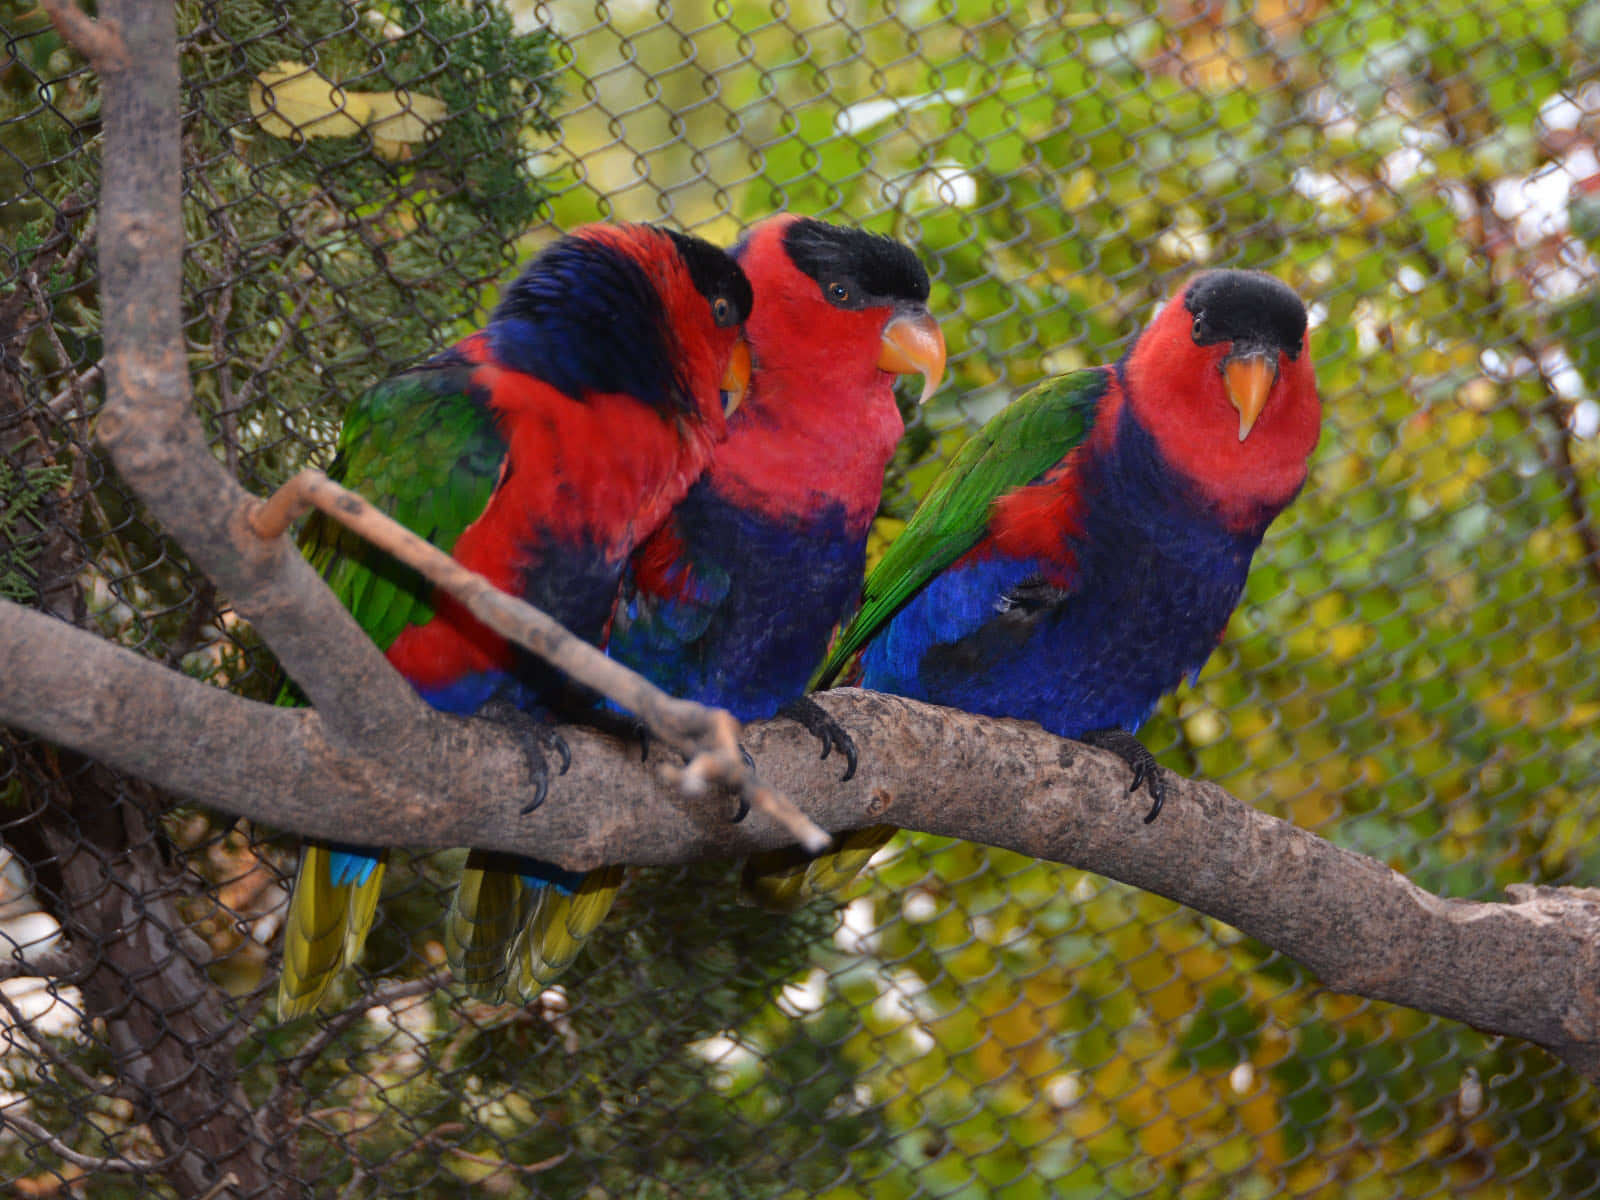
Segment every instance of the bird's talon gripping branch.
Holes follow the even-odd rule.
[[[822,743],[821,759],[825,760],[833,749],[838,749],[846,763],[846,769],[841,778],[841,782],[850,780],[858,768],[858,754],[852,738],[828,713],[808,695],[788,703],[778,711],[778,715],[800,723]]]
[[[1166,787],[1158,764],[1153,755],[1136,737],[1122,729],[1107,729],[1086,732],[1077,739],[1085,744],[1110,751],[1118,755],[1130,768],[1134,777],[1127,791],[1131,795],[1144,785],[1152,797],[1152,807],[1143,820],[1147,824],[1154,822],[1163,807],[1166,795]]]
[[[541,806],[548,794],[550,778],[547,755],[553,752],[561,760],[557,775],[566,775],[572,762],[570,747],[557,730],[539,718],[501,700],[492,700],[479,709],[477,716],[507,728],[516,738],[527,762],[529,780],[535,790],[532,799],[518,811],[525,816]]]

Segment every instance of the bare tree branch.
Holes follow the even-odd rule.
[[[97,20],[88,16],[70,0],[41,0],[41,6],[62,36],[84,54],[97,71],[104,73],[127,68],[129,64],[129,49],[122,37],[118,21],[110,15]]]
[[[27,978],[64,979],[83,968],[78,956],[64,951],[50,951],[33,958],[24,957],[18,948],[13,947],[10,957],[0,957],[0,981],[16,978]]]
[[[70,1147],[42,1126],[19,1114],[11,1112],[8,1107],[0,1106],[0,1127],[10,1126],[28,1138],[45,1146],[65,1161],[88,1171],[130,1173],[141,1174],[165,1170],[169,1164],[161,1161],[154,1162],[125,1157],[103,1157],[86,1155]]]
[[[176,34],[171,6],[148,0],[107,2],[105,19],[94,23],[70,5],[53,4],[50,16],[100,68],[105,88],[105,154],[98,241],[104,326],[106,399],[96,429],[126,481],[273,649],[335,734],[357,745],[407,742],[426,718],[426,706],[381,656],[289,542],[281,536],[294,513],[313,501],[344,522],[362,518],[370,529],[379,515],[358,498],[313,473],[289,484],[263,509],[212,456],[193,408],[181,322],[181,223]],[[635,684],[622,690],[646,704],[640,714],[669,742],[697,754],[681,778],[686,790],[716,779],[740,786],[748,799],[789,821],[798,839],[820,850],[827,837],[753,777],[738,751],[738,726],[730,716],[660,695],[645,701],[638,688],[649,686],[634,676]],[[603,693],[618,684],[620,669],[539,614],[546,626],[528,646]],[[474,614],[489,612],[526,630],[531,608],[512,614],[511,601],[390,521],[392,541],[445,562],[459,585],[470,589]]]
[[[450,983],[453,977],[449,970],[439,970],[419,979],[389,984],[362,995],[353,1003],[338,1012],[321,1018],[319,1031],[299,1049],[293,1058],[279,1068],[277,1081],[258,1111],[258,1118],[275,1141],[285,1135],[289,1124],[289,1090],[296,1086],[305,1072],[337,1038],[341,1036],[373,1007],[427,994]]]
[[[679,775],[679,783],[693,794],[714,782],[737,788],[750,805],[781,823],[795,839],[815,852],[829,845],[829,836],[772,789],[761,786],[754,771],[745,764],[738,743],[739,723],[727,712],[669,696],[638,674],[577,637],[544,612],[494,587],[489,581],[388,517],[359,495],[334,483],[319,471],[305,469],[277,490],[250,518],[250,526],[261,538],[281,538],[295,518],[313,506],[417,571],[453,597],[486,626],[545,660],[577,681],[607,696],[646,722],[655,736],[690,759]]]
[[[181,322],[182,224],[177,47],[174,9],[162,0],[105,0],[98,23],[56,0],[47,9],[65,36],[87,54],[102,76],[104,125],[102,188],[96,238],[106,354],[102,364],[107,393],[95,429],[123,477],[239,611],[265,638],[338,735],[361,745],[373,737],[404,737],[427,707],[386,661],[286,539],[263,541],[251,532],[246,520],[257,504],[213,457],[193,408]]]
[[[1568,888],[1523,890],[1508,904],[1475,903],[1433,896],[1379,862],[1346,850],[1244,804],[1214,785],[1174,778],[1161,820],[1146,827],[1119,758],[1050,736],[1032,724],[985,718],[846,688],[817,698],[854,738],[862,756],[856,777],[843,783],[801,726],[782,720],[746,726],[745,741],[769,777],[825,829],[842,830],[879,822],[998,846],[1095,872],[1162,895],[1226,922],[1305,964],[1332,989],[1399,1003],[1537,1042],[1591,1078],[1600,1079],[1600,898]],[[497,725],[434,715],[424,742],[393,748],[379,760],[358,756],[330,737],[316,712],[257,705],[200,684],[42,615],[0,603],[0,676],[17,683],[0,697],[0,721],[39,732],[229,812],[321,837],[360,831],[371,843],[425,848],[464,845],[537,855],[576,870],[611,862],[658,864],[737,855],[787,844],[786,830],[770,820],[728,821],[729,804],[694,804],[613,738],[584,729],[567,729],[575,760],[536,814],[520,814],[528,785],[515,738]]]

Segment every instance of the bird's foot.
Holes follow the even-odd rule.
[[[1087,732],[1075,739],[1083,743],[1113,752],[1123,759],[1133,772],[1133,780],[1128,789],[1130,795],[1143,783],[1153,800],[1152,807],[1144,819],[1145,824],[1153,822],[1161,811],[1166,797],[1166,788],[1161,769],[1154,756],[1136,737],[1124,730],[1115,728]]]
[[[808,696],[802,696],[779,709],[778,716],[787,718],[801,724],[822,743],[821,759],[826,759],[832,750],[838,749],[847,764],[840,782],[853,778],[858,764],[858,755],[852,738],[824,709]]]
[[[637,742],[640,748],[640,762],[648,761],[652,743],[652,735],[647,723],[634,715],[606,709],[595,709],[582,714],[577,718],[578,722],[617,738],[625,743]]]
[[[542,804],[548,793],[550,776],[547,757],[552,752],[561,760],[558,775],[565,775],[571,764],[571,752],[565,740],[555,728],[539,717],[502,700],[491,700],[480,708],[476,715],[508,728],[517,739],[527,762],[530,781],[534,788],[533,798],[520,810],[522,814],[531,813]]]
[[[742,789],[739,794],[737,810],[729,823],[739,823],[747,816],[750,810],[750,803],[747,795]],[[743,762],[753,773],[756,769],[755,761],[741,742],[738,747]]]

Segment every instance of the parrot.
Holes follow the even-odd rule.
[[[789,715],[821,739],[823,758],[836,747],[854,770],[854,746],[820,708],[802,703],[807,682],[825,655],[830,637],[860,596],[869,529],[877,511],[887,465],[904,429],[892,386],[898,373],[921,373],[923,401],[938,388],[947,355],[940,328],[928,309],[930,277],[912,249],[883,235],[785,212],[754,223],[731,251],[751,282],[756,306],[744,329],[754,363],[748,393],[706,471],[629,562],[606,651],[674,695],[726,709],[743,722]],[[621,873],[614,868],[592,888],[547,895],[514,954],[518,980],[525,993],[539,990],[560,972],[610,906],[597,895],[615,891]]]
[[[497,586],[543,609],[581,638],[601,642],[630,553],[658,526],[704,468],[747,386],[751,359],[741,330],[753,304],[749,280],[725,251],[700,238],[650,225],[599,223],[580,227],[540,251],[508,286],[483,329],[368,391],[347,412],[330,475]],[[567,704],[593,704],[551,669],[488,630],[450,597],[436,595],[421,577],[318,513],[307,522],[301,548],[391,663],[429,705],[449,713],[503,720],[523,733],[538,804],[548,783],[544,749],[567,750],[542,724]],[[373,919],[383,872],[383,850],[315,841],[304,849],[288,907],[278,1011],[285,1020],[314,1010],[343,966],[358,956]],[[521,868],[564,883],[566,872],[518,859]]]
[[[1293,290],[1269,275],[1235,269],[1199,273],[1166,302],[1119,362],[1047,379],[1004,409],[958,451],[864,584],[861,605],[812,682],[830,684],[858,652],[862,687],[982,714],[1035,721],[1051,733],[1111,749],[1125,759],[1154,799],[1147,822],[1160,812],[1165,790],[1153,757],[1134,735],[1163,695],[1197,676],[1224,633],[1265,530],[1302,489],[1320,429],[1320,403],[1310,351],[1306,308]],[[793,850],[745,886],[770,907],[786,908],[843,885],[895,831],[879,824],[840,840],[840,851],[811,860]]]

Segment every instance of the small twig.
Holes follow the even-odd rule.
[[[10,957],[0,959],[0,981],[16,978],[33,978],[58,979],[71,977],[79,970],[81,965],[76,955],[62,951],[54,951],[32,959],[22,958],[14,949]]]
[[[1561,394],[1538,352],[1526,335],[1519,334],[1513,343],[1531,364],[1545,397],[1537,412],[1551,427],[1554,443],[1551,453],[1551,465],[1583,551],[1583,563],[1593,587],[1600,592],[1600,539],[1585,503],[1581,478],[1572,451],[1572,433]]]
[[[69,0],[40,0],[40,4],[64,39],[84,54],[97,71],[124,70],[130,65],[129,55],[118,24],[113,20],[97,20],[90,17]]]
[[[11,1113],[4,1107],[0,1107],[0,1127],[10,1126],[29,1138],[41,1143],[65,1161],[88,1171],[146,1174],[168,1169],[171,1160],[152,1161],[125,1157],[114,1158],[91,1156],[72,1149],[42,1126],[25,1117]]]
[[[655,736],[690,759],[685,767],[671,773],[687,795],[699,794],[710,783],[720,783],[737,791],[747,804],[781,824],[803,847],[819,853],[830,845],[830,836],[779,793],[762,785],[739,751],[739,723],[727,712],[671,697],[642,677],[575,636],[542,611],[506,593],[318,471],[306,469],[284,484],[249,517],[256,535],[269,540],[283,535],[296,518],[313,506],[417,571],[456,600],[488,628],[534,653],[579,682],[603,694],[643,720]]]
[[[357,1188],[366,1181],[370,1174],[369,1170],[364,1163],[358,1161],[350,1179],[345,1188],[341,1190],[339,1200],[346,1200],[355,1196]]]
[[[211,1188],[201,1195],[197,1200],[213,1200],[222,1195],[224,1191],[239,1185],[240,1181],[237,1175],[230,1171]]]
[[[533,1163],[521,1164],[502,1159],[494,1159],[470,1152],[458,1146],[445,1147],[446,1151],[470,1162],[490,1168],[496,1172],[507,1171],[524,1175],[538,1174],[550,1170],[564,1162],[574,1151],[575,1147],[570,1145],[558,1154]]]
[[[53,1066],[63,1071],[92,1095],[105,1095],[111,1086],[106,1082],[95,1078],[72,1060],[57,1052],[52,1042],[12,1000],[4,991],[0,989],[0,1008],[4,1008],[12,1023],[11,1030],[19,1030]],[[5,1037],[4,1041],[13,1042],[12,1037]]]
[[[434,972],[420,979],[401,982],[385,986],[363,995],[342,1010],[325,1018],[323,1026],[283,1068],[275,1085],[260,1109],[270,1127],[287,1128],[287,1114],[281,1110],[287,1105],[288,1091],[331,1044],[375,1006],[429,993],[451,982],[453,975],[448,969]]]
[[[74,374],[69,380],[66,386],[58,392],[46,403],[53,416],[64,419],[83,412],[81,401],[85,390],[100,380],[102,373],[101,365],[96,363],[80,374]]]
[[[314,294],[310,288],[304,288],[287,316],[283,321],[279,336],[260,361],[255,364],[240,388],[234,402],[237,409],[242,410],[252,401],[259,381],[268,377],[270,371],[287,346],[299,326],[299,322]]]

